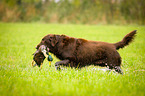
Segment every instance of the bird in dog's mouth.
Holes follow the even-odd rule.
[[[40,71],[42,69],[42,65],[45,58],[47,58],[47,59],[49,62],[49,66],[51,66],[51,61],[53,61],[53,57],[52,59],[51,55],[49,55],[49,48],[44,45],[42,45],[38,48],[40,49],[37,49],[35,53],[34,52],[33,56],[34,54],[32,64],[33,67],[37,66],[40,67]],[[35,63],[35,64],[34,65],[34,63]]]

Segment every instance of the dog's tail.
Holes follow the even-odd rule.
[[[114,44],[117,50],[118,49],[123,48],[125,46],[129,45],[130,42],[132,42],[135,36],[137,30],[135,30],[129,33],[120,41]]]

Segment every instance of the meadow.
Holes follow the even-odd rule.
[[[145,96],[145,26],[133,25],[85,25],[63,24],[51,24],[29,23],[2,23],[1,21],[0,26],[0,96],[43,96],[43,95],[50,96]],[[101,67],[96,67],[92,66],[83,68],[84,69],[79,70],[68,68],[62,68],[65,70],[59,71],[55,70],[54,65],[56,61],[60,61],[56,57],[52,55],[54,59],[52,63],[52,67],[49,67],[47,59],[44,62],[43,67],[40,72],[38,67],[32,67],[31,62],[33,57],[32,54],[36,51],[35,46],[41,41],[42,37],[48,34],[65,34],[73,37],[82,38],[90,40],[110,42],[110,43],[114,43],[121,40],[124,36],[132,30],[137,30],[137,35],[134,41],[128,46],[123,49],[120,49],[119,52],[122,58],[122,69],[125,75],[121,75],[113,72],[105,72],[101,70],[100,71]]]

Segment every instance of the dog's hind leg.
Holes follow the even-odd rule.
[[[107,62],[107,66],[109,66],[109,69],[115,69],[115,71],[121,74],[123,74],[123,73],[120,67],[121,63],[121,58],[118,52],[117,51],[113,53],[114,54],[109,55],[107,59],[108,61]]]
[[[122,70],[121,70],[120,66],[115,66],[114,68],[116,72],[119,72],[117,73],[123,74]]]
[[[122,69],[121,71],[120,65],[117,65],[118,62],[115,63],[115,62],[111,64],[108,64],[110,70],[111,69],[115,69],[116,72],[122,74],[123,74]]]
[[[55,63],[56,70],[60,70],[60,65],[65,65],[69,63],[71,61],[67,60],[63,60]]]
[[[110,70],[115,69],[116,72],[122,74],[123,74],[122,70],[121,70],[120,66],[116,66],[115,64],[117,63],[114,64],[113,62],[112,64],[108,64],[108,67]]]

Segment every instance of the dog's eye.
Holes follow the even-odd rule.
[[[51,37],[50,36],[49,41],[52,41],[53,37]]]
[[[53,39],[53,37],[50,37],[50,39]]]

